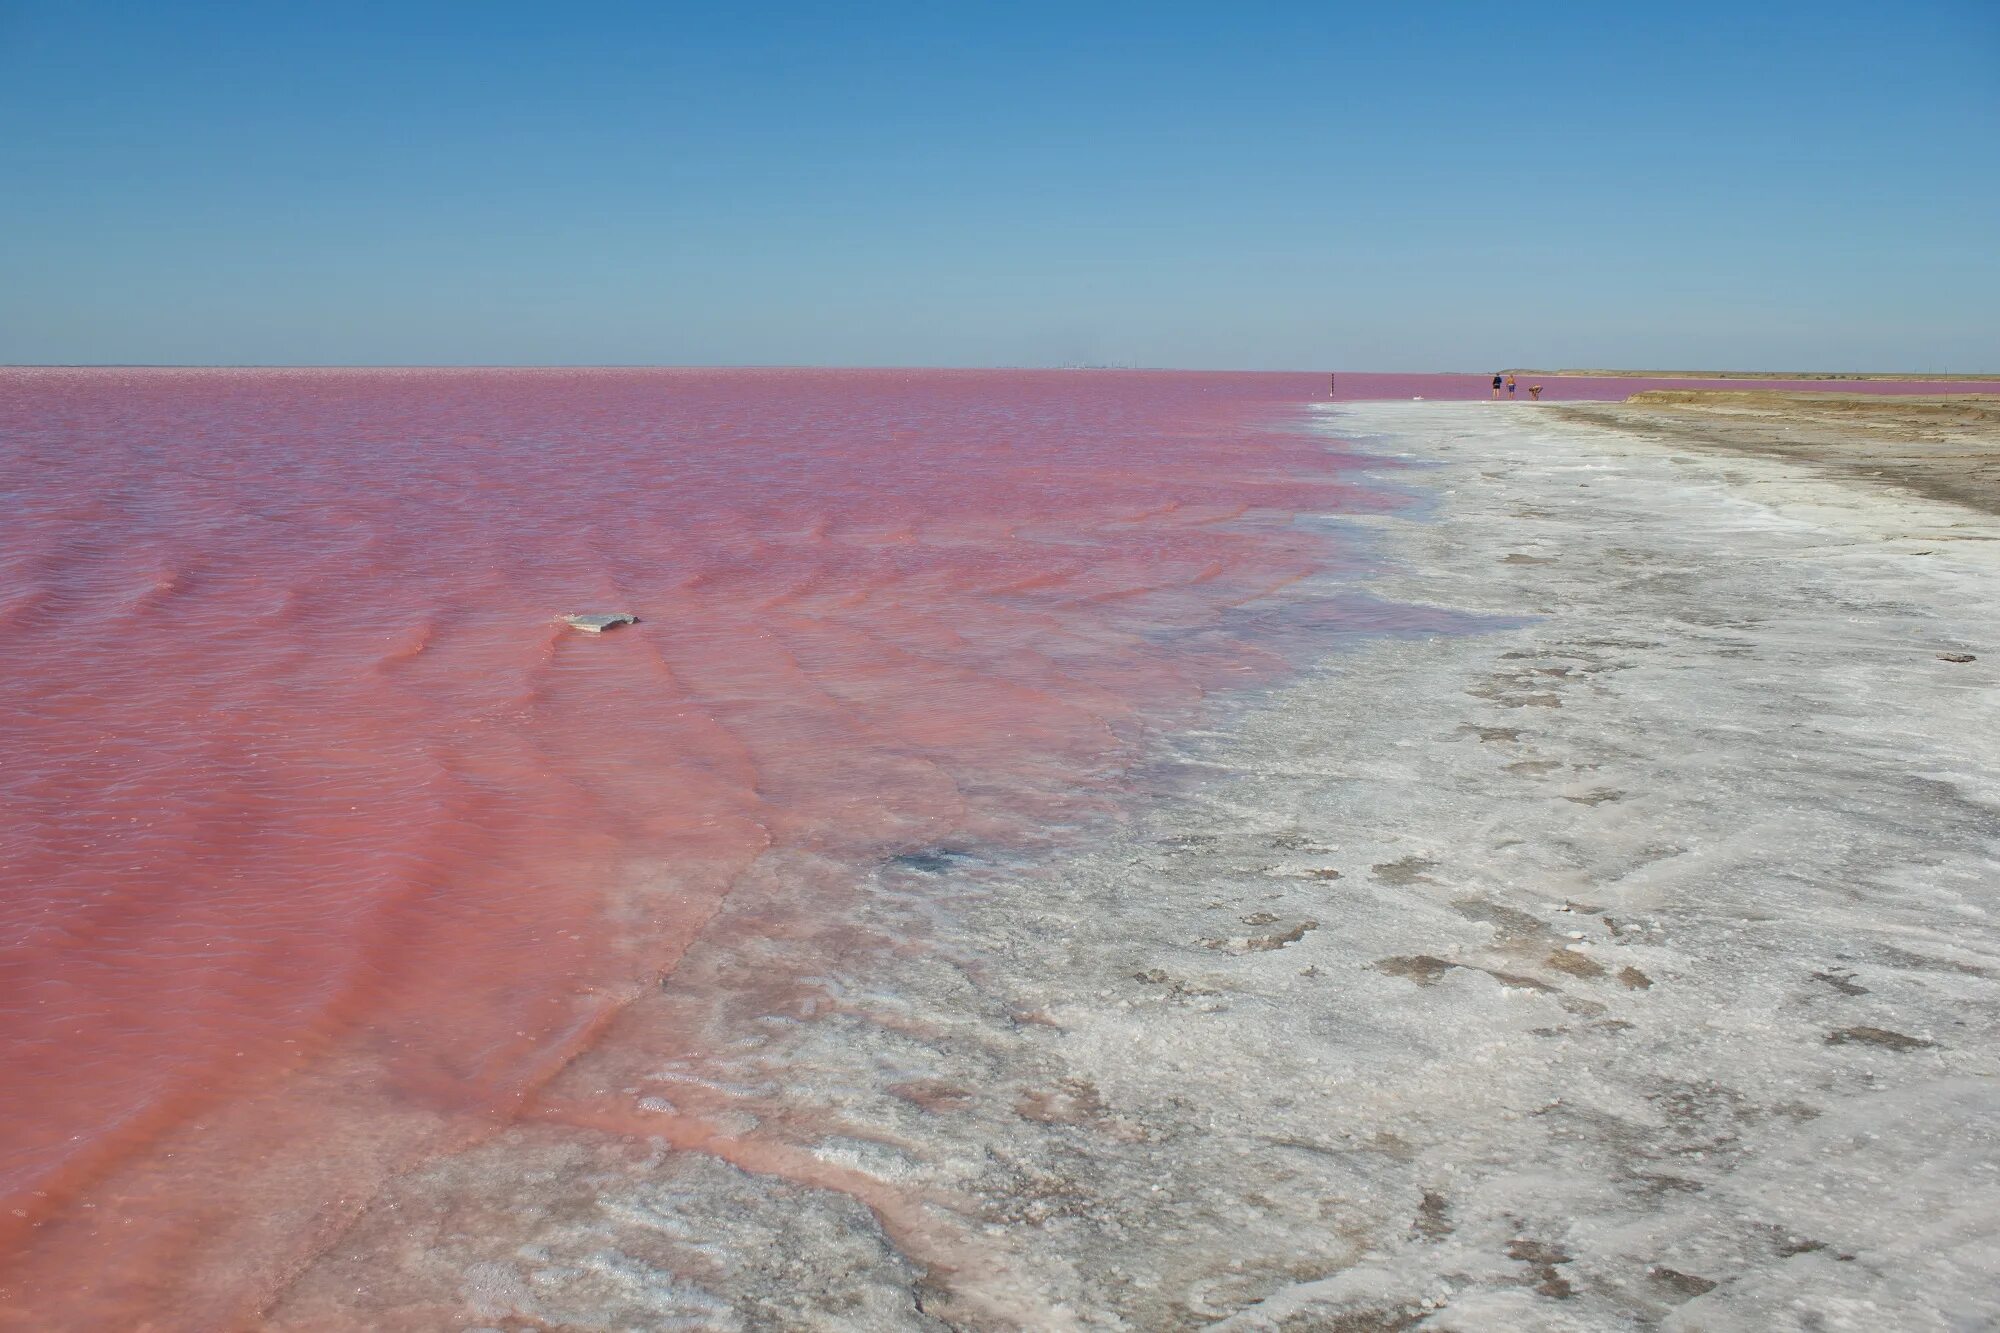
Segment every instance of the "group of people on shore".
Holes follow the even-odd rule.
[[[1500,399],[1504,383],[1506,396],[1511,399],[1517,397],[1517,384],[1515,376],[1511,373],[1495,373],[1492,378],[1492,388],[1490,396],[1494,399]],[[1532,400],[1538,401],[1543,388],[1541,384],[1532,384],[1527,387]]]

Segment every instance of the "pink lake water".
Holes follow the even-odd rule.
[[[779,847],[857,869],[954,845],[1046,845],[1116,789],[1149,734],[1188,718],[1211,693],[1276,681],[1286,663],[1245,607],[1292,607],[1310,629],[1336,631],[1350,613],[1323,592],[1357,557],[1302,516],[1393,509],[1400,500],[1305,421],[1325,376],[1124,372],[0,370],[0,729],[0,1067],[0,1311],[25,1326],[216,1328],[242,1324],[351,1221],[383,1180],[533,1112],[538,1090],[606,1035],[631,997],[663,984],[741,874]],[[1340,397],[1484,397],[1484,376],[1340,376]],[[633,611],[639,624],[595,638],[554,622],[569,611]],[[1651,381],[1550,381],[1549,397],[1623,397]],[[1376,607],[1362,628],[1426,627],[1423,614]],[[1937,386],[1839,384],[1884,393]]]

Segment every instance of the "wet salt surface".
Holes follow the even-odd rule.
[[[2000,938],[1992,924],[2000,800],[1990,628],[2000,620],[1991,518],[1836,487],[1759,460],[1678,460],[1648,443],[1480,407],[1342,408],[1326,428],[1426,459],[1436,521],[1354,517],[1392,563],[1369,587],[1383,601],[1479,617],[1480,634],[1357,637],[1305,678],[1155,750],[1136,819],[1092,825],[1092,845],[1013,857],[977,842],[884,864],[841,921],[786,917],[790,885],[823,870],[810,856],[769,857],[724,908],[761,924],[705,933],[681,974],[729,1000],[696,1012],[685,992],[627,1008],[635,1040],[605,1042],[550,1089],[572,1119],[521,1125],[398,1183],[270,1312],[276,1327],[377,1327],[1000,1328],[1939,1330],[1990,1326],[2000,1210]],[[839,944],[869,936],[912,943],[893,958]],[[801,946],[823,966],[779,982]],[[676,1054],[670,1036],[699,1028],[701,1053]]]

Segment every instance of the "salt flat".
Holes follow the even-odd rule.
[[[903,957],[813,979],[821,1000],[788,1013],[739,1012],[702,1069],[680,1071],[703,1117],[648,1144],[607,1132],[600,1148],[524,1126],[430,1170],[294,1283],[271,1324],[317,1325],[419,1291],[499,1327],[1455,1330],[1940,1330],[1990,1327],[2000,1316],[2000,928],[2000,518],[1747,458],[1695,453],[1517,405],[1408,403],[1324,407],[1320,428],[1415,465],[1394,475],[1427,501],[1414,516],[1337,520],[1369,534],[1386,562],[1373,596],[1478,614],[1478,632],[1354,635],[1282,691],[1227,705],[1225,725],[1174,741],[1135,785],[1167,791],[1083,854],[1024,864],[979,850],[886,866],[850,929],[910,941]],[[715,973],[781,966],[767,935],[715,929]],[[803,864],[775,863],[726,910],[768,912]]]

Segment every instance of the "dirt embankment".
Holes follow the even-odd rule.
[[[1562,418],[1625,429],[1685,449],[1778,458],[1861,484],[1889,486],[2000,515],[2000,394],[1918,396],[1741,390],[1648,390],[1617,404],[1563,404],[1552,409]]]
[[[1989,383],[2000,382],[2000,373],[1858,372],[1673,370],[1645,370],[1592,368],[1530,369],[1515,368],[1516,375],[1569,376],[1603,378],[1618,378],[1773,381],[1868,381],[1928,383],[1957,382]]]

